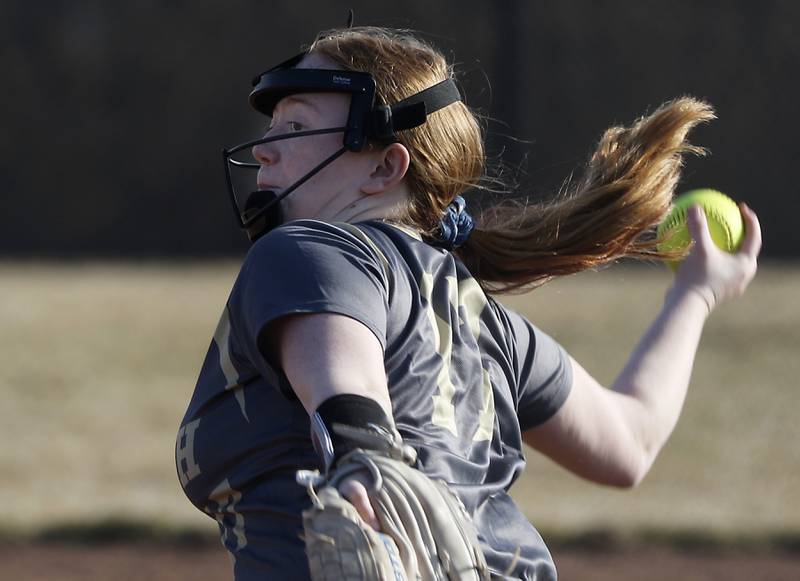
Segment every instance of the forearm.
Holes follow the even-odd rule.
[[[709,306],[701,295],[690,289],[676,285],[669,290],[660,313],[644,334],[612,387],[614,391],[627,396],[627,404],[623,406],[623,415],[632,435],[643,452],[643,471],[646,472],[677,423],[687,392],[696,353],[705,321],[709,313]]]
[[[573,388],[561,409],[546,422],[526,432],[526,442],[577,474],[596,482],[620,486],[633,486],[643,478],[675,426],[682,408],[703,326],[710,311],[720,302],[741,295],[756,272],[756,259],[761,245],[760,228],[755,214],[745,206],[741,206],[746,225],[746,237],[741,249],[737,254],[728,254],[715,247],[708,230],[703,213],[697,208],[690,209],[689,224],[695,246],[676,274],[675,283],[668,293],[661,311],[645,333],[610,390],[603,387],[573,359]]]

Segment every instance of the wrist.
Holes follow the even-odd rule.
[[[375,400],[356,394],[337,394],[321,403],[311,417],[312,441],[326,472],[343,456],[358,447],[363,447],[363,443],[342,431],[340,426],[366,431],[382,429],[389,433],[394,432],[394,424]]]
[[[687,303],[692,305],[706,317],[714,310],[716,303],[716,298],[712,288],[702,288],[696,285],[688,285],[674,284],[667,292],[665,299],[665,305],[676,305],[680,303]]]

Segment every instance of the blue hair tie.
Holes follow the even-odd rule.
[[[475,227],[475,223],[473,218],[466,210],[466,202],[463,197],[459,195],[449,204],[441,221],[439,227],[434,245],[440,247],[450,250],[456,249],[464,244]]]

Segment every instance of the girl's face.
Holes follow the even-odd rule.
[[[331,221],[344,210],[366,195],[360,190],[375,169],[374,155],[367,151],[357,153],[348,151],[296,189],[280,203],[286,221],[307,218]],[[330,133],[275,141],[254,146],[253,154],[260,166],[257,178],[258,189],[275,191],[278,195],[304,176],[317,165],[342,147],[344,133]],[[269,128],[265,137],[295,132],[346,126],[351,95],[340,93],[304,93],[285,97],[275,107]],[[298,66],[302,68],[337,68],[319,55],[312,54],[305,57]]]

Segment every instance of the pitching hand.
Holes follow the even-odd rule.
[[[711,237],[705,215],[699,206],[691,207],[687,216],[688,227],[694,242],[693,247],[677,271],[674,287],[695,292],[701,295],[707,304],[710,312],[718,305],[743,293],[757,271],[757,259],[762,243],[760,226],[757,216],[746,204],[742,203],[739,206],[745,225],[745,238],[739,251],[733,254],[724,251],[717,247]]]

